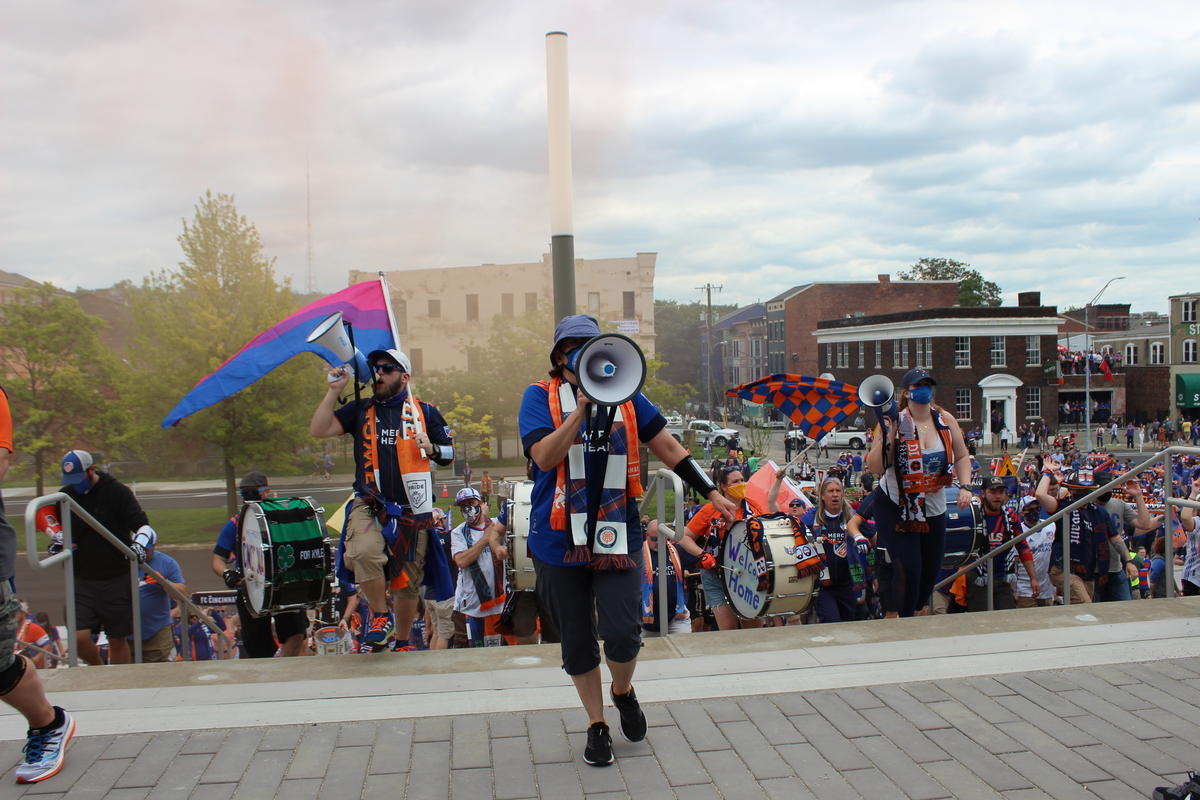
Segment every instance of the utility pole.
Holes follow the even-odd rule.
[[[713,420],[712,366],[712,293],[714,289],[720,293],[724,286],[715,286],[707,282],[705,285],[696,289],[706,292],[706,303],[707,307],[706,316],[706,403],[708,410],[708,420]]]

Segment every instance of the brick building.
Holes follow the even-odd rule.
[[[816,375],[825,371],[818,362],[816,330],[820,321],[843,317],[861,317],[928,308],[943,308],[956,305],[958,300],[958,287],[956,281],[892,281],[888,274],[880,274],[875,281],[855,281],[805,284],[794,287],[766,302],[768,341],[767,373],[784,372],[805,375]]]
[[[937,402],[955,414],[965,429],[981,427],[986,435],[993,433],[993,414],[1015,433],[1020,424],[1045,421],[1054,428],[1059,391],[1054,369],[1059,319],[1054,306],[1041,306],[1039,293],[1023,293],[1024,305],[1012,307],[956,307],[924,308],[888,314],[823,320],[813,332],[821,359],[816,372],[831,372],[838,380],[856,384],[872,374],[883,373],[897,383],[910,367],[928,368],[938,381]]]
[[[469,369],[477,348],[491,339],[494,318],[531,315],[553,296],[551,255],[547,253],[538,261],[524,263],[395,270],[385,272],[402,346],[411,358],[415,372],[452,368]],[[577,309],[613,325],[636,341],[648,356],[655,352],[654,287],[657,253],[648,252],[622,258],[596,259],[575,259]],[[349,284],[376,278],[377,272],[350,271]]]
[[[766,354],[767,350],[766,315],[765,303],[754,303],[729,314],[717,321],[713,326],[715,365],[719,364],[720,370],[714,370],[714,375],[720,374],[723,387],[730,387],[768,375]]]
[[[1170,373],[1169,414],[1172,419],[1183,417],[1193,420],[1200,420],[1200,332],[1200,292],[1189,293],[1169,297],[1170,340],[1168,359]]]

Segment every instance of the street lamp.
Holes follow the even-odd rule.
[[[1111,283],[1122,279],[1126,276],[1119,276],[1111,279],[1103,286],[1091,301],[1084,309],[1085,339],[1085,425],[1085,450],[1090,452],[1093,446],[1091,424],[1090,378],[1092,365],[1088,336],[1090,327],[1089,322],[1089,312],[1091,305],[1094,305]]]

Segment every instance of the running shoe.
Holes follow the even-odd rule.
[[[59,707],[55,707],[56,717],[61,714],[63,720],[61,725],[49,730],[29,731],[24,749],[24,762],[17,767],[15,780],[19,783],[34,783],[50,778],[59,772],[63,765],[67,748],[75,733],[76,723],[72,716]]]
[[[612,739],[607,724],[603,722],[592,723],[587,732],[587,742],[583,757],[586,763],[593,766],[607,766],[613,763]]]
[[[632,686],[627,693],[620,695],[610,692],[613,702],[620,714],[620,727],[623,737],[630,742],[638,742],[644,740],[647,729],[647,724],[645,716],[639,705],[636,695]]]
[[[364,644],[369,647],[375,652],[386,650],[388,641],[394,629],[394,616],[389,610],[388,612],[373,614],[371,623],[364,637]]]
[[[1200,800],[1200,776],[1195,772],[1189,771],[1187,781],[1175,787],[1157,787],[1152,794],[1152,800]]]

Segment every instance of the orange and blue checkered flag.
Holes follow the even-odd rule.
[[[760,404],[770,402],[797,425],[806,437],[816,439],[832,430],[849,415],[859,410],[858,387],[835,380],[779,373],[729,389],[725,395]]]

